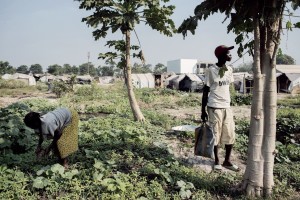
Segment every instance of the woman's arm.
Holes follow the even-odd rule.
[[[43,136],[41,132],[38,133],[39,137],[38,146],[37,145],[36,152],[37,154],[42,150]]]
[[[45,150],[45,155],[48,155],[50,152],[52,148],[53,150],[53,148],[56,144],[60,137],[62,132],[58,130],[57,129],[54,133],[54,137],[52,142],[51,143]]]

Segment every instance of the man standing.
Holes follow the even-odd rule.
[[[215,50],[215,55],[219,61],[214,65],[209,67],[205,74],[205,85],[203,89],[202,107],[202,111],[201,118],[205,123],[208,118],[209,125],[212,129],[213,133],[215,137],[214,151],[215,161],[214,170],[222,170],[222,166],[235,171],[239,171],[240,169],[230,161],[230,158],[234,142],[235,142],[235,127],[233,119],[233,115],[230,106],[230,85],[233,81],[233,72],[231,67],[225,64],[227,61],[231,61],[232,57],[231,58],[230,50],[234,48],[233,46],[229,47],[223,45],[219,45]],[[224,143],[226,152],[225,159],[221,166],[218,155],[218,148]],[[207,107],[207,113],[206,110],[206,105]]]

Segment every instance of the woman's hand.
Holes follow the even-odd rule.
[[[35,153],[38,154],[43,150],[41,147],[42,146],[37,146]]]
[[[51,146],[47,147],[44,151],[44,155],[42,156],[49,156],[49,154],[51,150]]]
[[[41,148],[37,148],[36,153],[36,155],[37,159],[41,159],[44,155],[45,150]]]

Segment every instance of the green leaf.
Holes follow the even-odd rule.
[[[38,178],[34,179],[33,183],[33,187],[35,188],[42,189],[49,184],[49,182],[46,178],[42,177],[36,177]]]
[[[109,184],[107,187],[108,190],[111,191],[115,191],[117,188],[115,184]]]
[[[228,71],[227,67],[225,66],[221,67],[219,70],[219,74],[221,78],[223,77],[226,71]]]
[[[186,183],[184,181],[180,180],[181,181],[177,181],[177,183],[178,187],[183,188],[185,187]]]
[[[63,179],[64,178],[71,180],[73,177],[73,176],[78,174],[80,172],[76,169],[73,169],[73,170],[67,172],[63,175]]]
[[[300,28],[300,22],[298,22],[294,24],[295,28]]]
[[[292,25],[291,21],[287,21],[286,24],[286,28],[287,30],[291,30],[292,32]]]
[[[93,174],[93,179],[96,181],[101,181],[104,175],[100,173],[96,172]]]
[[[192,194],[190,190],[186,190],[185,192],[185,190],[181,190],[179,193],[182,199],[189,199],[190,198]]]
[[[95,164],[93,166],[97,169],[103,169],[103,163],[100,161],[95,159]]]
[[[51,170],[52,172],[61,174],[62,175],[63,174],[65,169],[62,165],[58,164],[54,164],[53,166],[52,164]]]
[[[120,190],[124,192],[125,190],[126,192],[126,184],[124,182],[118,181],[117,180],[118,186],[118,187]]]

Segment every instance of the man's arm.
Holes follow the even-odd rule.
[[[209,87],[206,85],[205,84],[203,89],[202,104],[202,111],[201,118],[203,122],[206,122],[208,120],[208,116],[206,112],[206,108],[208,100],[208,94],[210,91],[210,87]]]

